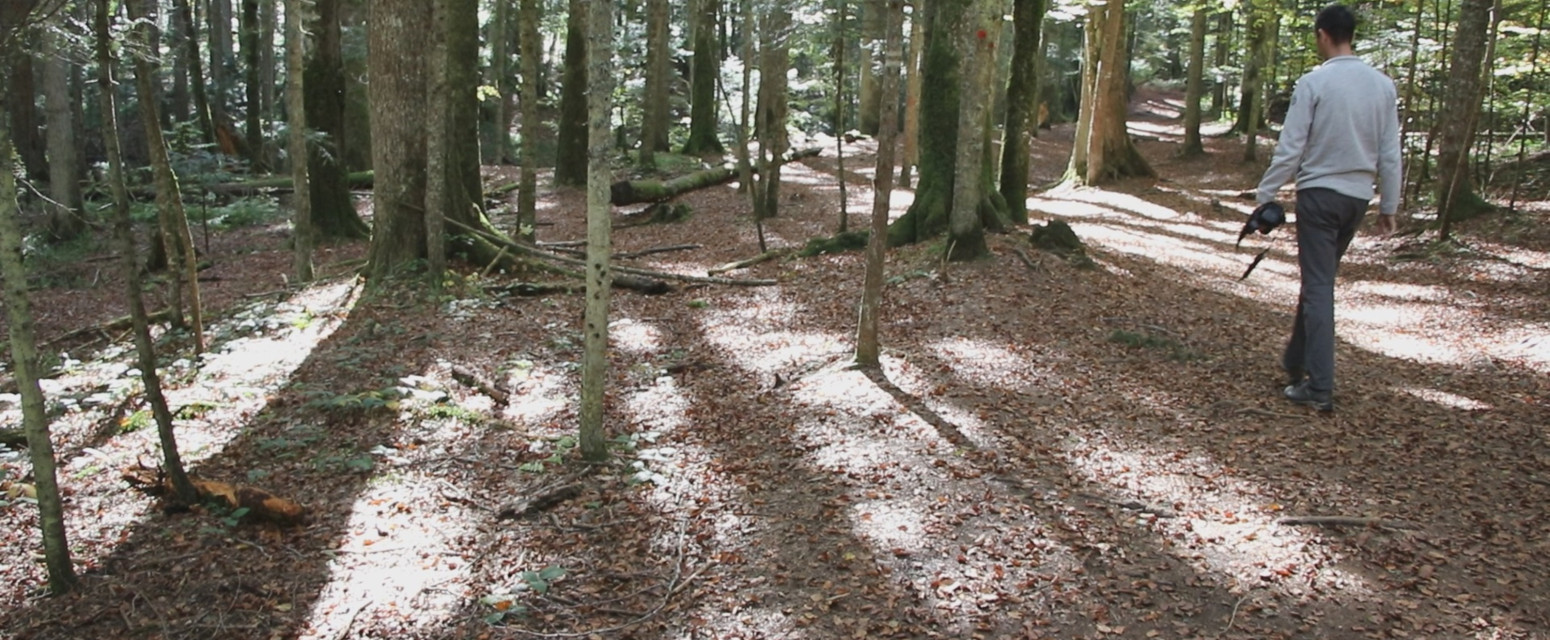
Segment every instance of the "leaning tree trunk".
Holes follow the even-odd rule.
[[[1454,53],[1449,70],[1448,82],[1439,120],[1441,124],[1436,187],[1436,197],[1445,240],[1452,223],[1489,210],[1490,206],[1476,192],[1467,161],[1468,152],[1472,145],[1481,99],[1482,71],[1492,0],[1464,0],[1454,40]]]
[[[655,169],[655,151],[668,151],[669,105],[668,87],[671,80],[671,72],[669,51],[670,29],[670,13],[669,0],[647,0],[647,33],[646,70],[641,137],[638,163],[642,168]]]
[[[157,66],[148,56],[136,56],[136,82],[140,100],[140,108],[155,179],[162,241],[173,275],[171,279],[174,317],[180,318],[184,301],[181,292],[182,284],[187,286],[188,319],[193,329],[196,354],[204,350],[203,318],[194,245],[183,206],[178,179],[171,165],[168,148],[161,127],[156,86]],[[146,7],[140,4],[141,0],[127,2],[131,19],[138,21],[139,42],[147,50],[151,50],[156,40],[148,25]]]
[[[367,239],[372,229],[361,218],[355,207],[346,170],[346,88],[348,80],[344,68],[341,20],[341,0],[314,0],[315,14],[308,23],[315,44],[308,53],[303,78],[306,122],[317,134],[309,146],[307,157],[312,224],[317,235],[332,239]]]
[[[587,120],[588,98],[586,94],[587,82],[587,53],[586,26],[589,3],[585,0],[570,0],[566,34],[566,46],[560,108],[558,139],[558,152],[554,174],[555,184],[580,187],[586,183],[588,171],[587,160]]]
[[[724,152],[724,148],[717,135],[718,111],[715,96],[715,88],[721,62],[719,54],[720,46],[716,36],[721,0],[694,0],[697,9],[692,16],[694,52],[691,67],[691,116],[689,136],[682,150],[683,154],[698,155]]]
[[[1045,9],[1044,0],[1025,0],[1014,3],[1014,46],[1011,75],[1007,90],[1007,105],[1001,153],[1001,171],[1000,192],[1007,203],[1010,220],[1025,224],[1028,220],[1027,208],[1028,180],[1030,165],[1031,133],[1038,128],[1036,98],[1038,90],[1037,60],[1041,51],[1041,35]]]
[[[1084,104],[1090,97],[1092,108],[1082,107],[1083,123],[1079,123],[1078,143],[1074,149],[1068,180],[1079,184],[1094,185],[1108,180],[1141,176],[1150,177],[1156,175],[1135,147],[1128,134],[1126,116],[1128,111],[1127,80],[1123,71],[1128,55],[1125,36],[1125,11],[1122,5],[1112,4],[1089,11],[1086,39],[1084,78]]]
[[[518,218],[519,234],[530,242],[536,238],[537,140],[541,123],[538,109],[540,73],[540,39],[538,25],[541,0],[521,0],[519,20],[520,61],[522,78],[521,95],[521,169],[518,198]]]
[[[1208,16],[1208,10],[1197,7],[1192,17],[1190,47],[1188,63],[1184,126],[1185,132],[1183,145],[1179,154],[1184,157],[1193,157],[1205,154],[1200,134],[1202,114],[1201,104],[1203,97],[1203,75],[1206,31]]]
[[[65,531],[62,499],[58,485],[55,461],[44,397],[39,384],[40,368],[28,295],[28,280],[23,261],[22,238],[13,169],[10,131],[5,114],[0,114],[0,278],[3,282],[4,302],[7,313],[12,368],[21,398],[23,427],[26,435],[37,495],[44,556],[50,590],[58,595],[73,590],[77,584]],[[15,97],[0,96],[0,103]]]
[[[161,387],[154,344],[150,332],[150,324],[143,301],[140,274],[130,213],[130,202],[124,178],[125,170],[115,103],[113,70],[115,66],[109,26],[108,0],[99,0],[95,21],[96,58],[98,71],[99,98],[103,121],[103,135],[108,165],[108,181],[112,199],[115,240],[123,272],[140,375],[147,402],[151,407],[163,453],[163,468],[179,501],[190,506],[197,501],[197,493],[184,468],[175,435],[173,417]]]
[[[898,106],[896,100],[888,99],[880,104],[878,146],[875,169],[871,232],[868,240],[862,300],[858,325],[856,360],[859,365],[874,368],[880,366],[879,313],[883,291],[887,225],[890,213],[893,182],[895,138],[897,134]],[[902,32],[903,0],[874,0],[875,10],[881,12],[884,20],[885,40],[878,90],[885,96],[897,95],[902,53]]]
[[[54,19],[52,25],[42,37],[44,44],[43,85],[46,108],[48,155],[51,203],[49,221],[50,235],[56,240],[71,240],[82,234],[87,228],[82,206],[82,194],[80,186],[80,169],[74,136],[73,109],[74,102],[69,91],[69,46],[67,40],[55,30],[64,28],[62,19]]]
[[[612,274],[610,266],[611,244],[611,221],[609,199],[612,140],[610,121],[614,86],[613,63],[612,3],[599,1],[588,9],[588,115],[587,237],[586,304],[584,315],[584,342],[579,439],[580,448],[587,461],[599,462],[608,456],[604,423],[606,416],[605,398],[608,369],[608,320]]]
[[[289,136],[289,156],[294,188],[293,207],[293,272],[299,283],[310,282],[314,276],[312,258],[314,227],[311,217],[311,188],[308,171],[307,131],[304,78],[305,56],[304,23],[306,19],[305,0],[287,0],[286,13],[286,40],[287,88],[286,93]]]

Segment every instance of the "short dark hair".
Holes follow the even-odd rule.
[[[1356,17],[1350,9],[1343,5],[1335,4],[1327,7],[1320,11],[1315,20],[1315,29],[1324,31],[1335,44],[1346,44],[1352,41],[1356,25]]]

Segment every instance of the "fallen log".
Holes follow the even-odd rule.
[[[194,182],[184,184],[185,195],[189,192],[201,192],[228,195],[249,195],[261,192],[290,192],[294,190],[294,179],[289,176],[274,176],[224,183],[201,184]],[[347,181],[350,188],[372,187],[374,183],[374,174],[370,170],[348,174]],[[131,189],[131,194],[137,197],[150,197],[155,195],[154,188],[149,186],[142,186]]]
[[[17,449],[25,448],[28,443],[26,436],[23,430],[17,429],[4,429],[0,431],[0,445],[2,445]]]
[[[738,168],[729,164],[692,173],[665,181],[646,179],[614,182],[610,188],[610,203],[615,206],[664,201],[689,192],[730,182],[738,177]],[[818,155],[822,150],[819,146],[787,152],[784,162],[790,162]]]
[[[74,330],[44,342],[42,346],[47,347],[91,334],[105,334],[129,329],[132,325],[132,317],[124,316],[102,324]],[[173,308],[168,308],[153,313],[148,316],[148,324],[156,324],[169,321],[173,318]]]
[[[499,406],[507,406],[509,402],[509,394],[496,388],[493,383],[472,369],[462,365],[454,365],[451,371],[453,379],[463,385],[476,390],[488,396]]]
[[[223,503],[238,519],[267,521],[284,526],[305,524],[309,512],[296,502],[253,487],[234,485],[228,483],[190,478],[201,501]],[[161,468],[138,463],[123,469],[122,479],[136,489],[165,499],[175,495],[171,482]],[[186,509],[195,505],[178,505]]]
[[[767,251],[751,258],[722,265],[708,270],[706,274],[712,276],[727,272],[752,266],[778,258],[789,255],[794,251],[790,248],[783,248]]]
[[[663,280],[673,280],[690,283],[735,286],[774,286],[780,283],[776,280],[749,280],[728,278],[704,277],[627,267],[620,265],[612,265],[611,270],[615,272],[615,279],[619,278],[619,274],[628,274]],[[543,250],[536,246],[520,243],[475,229],[450,218],[446,221],[493,244],[506,246],[527,255],[573,266],[586,266],[585,260],[559,255]]]
[[[1283,525],[1343,526],[1352,527],[1371,527],[1414,530],[1423,528],[1418,524],[1404,521],[1367,517],[1335,516],[1302,516],[1298,517],[1288,517],[1279,519],[1277,523]]]
[[[694,250],[702,248],[702,245],[696,244],[681,244],[651,248],[630,252],[623,252],[614,254],[611,258],[618,259],[629,259],[642,257],[655,254],[670,252]]]
[[[585,487],[581,482],[574,482],[548,489],[530,497],[500,507],[495,516],[497,520],[519,519],[545,511],[580,495]]]

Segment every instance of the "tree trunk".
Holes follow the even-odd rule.
[[[488,30],[488,41],[491,52],[488,83],[496,93],[489,126],[490,135],[486,146],[487,162],[491,164],[506,164],[510,158],[510,132],[512,117],[510,111],[513,89],[510,70],[511,62],[511,35],[513,31],[511,17],[514,0],[496,0]]]
[[[1245,66],[1241,80],[1240,107],[1237,120],[1231,131],[1244,133],[1248,144],[1245,151],[1245,160],[1253,160],[1256,152],[1258,131],[1263,127],[1263,108],[1262,91],[1264,83],[1264,68],[1269,64],[1266,58],[1269,15],[1263,4],[1269,0],[1249,0],[1245,6],[1246,32],[1249,38],[1244,52]]]
[[[1490,209],[1490,205],[1476,194],[1467,159],[1472,144],[1481,101],[1482,71],[1492,0],[1464,0],[1454,39],[1453,57],[1449,66],[1449,76],[1439,120],[1441,127],[1435,192],[1445,239],[1452,221],[1466,219]]]
[[[787,75],[791,22],[790,12],[785,0],[770,0],[765,3],[759,30],[760,43],[760,86],[755,118],[755,129],[759,144],[757,175],[753,183],[755,217],[762,220],[778,215],[781,181],[781,170],[789,144],[786,127],[788,107],[787,102]]]
[[[6,118],[0,114],[0,278],[3,282],[4,297],[9,333],[11,362],[21,399],[23,427],[27,437],[29,458],[32,464],[39,509],[39,518],[50,591],[58,595],[71,591],[77,586],[64,524],[63,506],[57,479],[55,460],[44,397],[38,382],[40,373],[22,249],[23,242],[12,157],[11,137]],[[9,102],[14,99],[32,97],[0,95],[0,101]]]
[[[641,139],[638,162],[642,168],[655,169],[655,152],[669,150],[668,136],[670,120],[669,101],[669,87],[671,76],[669,45],[670,35],[670,11],[669,0],[647,0],[647,32],[646,71]]]
[[[880,53],[877,48],[885,36],[883,32],[883,17],[878,14],[873,2],[862,1],[862,22],[859,88],[858,103],[858,126],[862,135],[875,136],[879,132],[880,106],[881,95],[876,69],[873,65]]]
[[[75,127],[73,121],[74,101],[69,90],[69,43],[55,30],[64,28],[63,20],[57,17],[42,35],[44,44],[43,85],[46,108],[50,195],[54,202],[50,205],[49,228],[52,238],[59,241],[74,239],[87,230],[86,220],[83,215],[79,160],[76,154]]]
[[[1094,185],[1108,180],[1142,176],[1151,177],[1156,175],[1136,149],[1128,134],[1126,116],[1128,111],[1126,65],[1125,12],[1122,5],[1110,5],[1089,11],[1084,73],[1084,103],[1090,94],[1093,108],[1082,107],[1085,126],[1079,123],[1078,144],[1073,151],[1072,163],[1068,178],[1076,180],[1079,184]],[[1085,157],[1080,153],[1085,147]]]
[[[170,13],[165,33],[172,66],[172,87],[169,98],[168,114],[173,121],[181,122],[190,119],[190,79],[189,74],[190,62],[187,43],[188,33],[184,28],[185,21],[191,19],[185,15],[191,9],[187,2],[178,2],[174,0],[170,6]]]
[[[1184,140],[1180,155],[1184,157],[1193,157],[1205,154],[1200,134],[1201,122],[1201,106],[1203,90],[1203,77],[1205,42],[1208,13],[1206,9],[1196,8],[1193,14],[1191,25],[1191,33],[1185,104]]]
[[[178,500],[185,504],[195,504],[198,495],[184,468],[176,441],[171,412],[161,388],[155,351],[150,332],[150,323],[144,305],[128,196],[124,178],[125,170],[116,112],[113,71],[114,66],[108,11],[109,0],[99,0],[95,21],[99,95],[102,111],[105,147],[108,164],[108,179],[112,200],[115,240],[125,281],[126,292],[142,385],[156,423],[163,454],[163,469],[171,483]]]
[[[157,66],[152,58],[140,56],[135,60],[137,92],[155,181],[162,241],[172,273],[172,308],[180,310],[184,303],[181,287],[187,285],[188,319],[194,333],[196,354],[204,350],[203,320],[194,247],[183,206],[178,179],[172,167],[160,120],[157,87]],[[151,50],[155,39],[147,18],[155,0],[131,0],[127,4],[131,19],[138,21],[139,42],[145,50]],[[179,310],[173,316],[181,321],[182,314]]]
[[[315,15],[309,16],[308,29],[314,44],[307,57],[303,78],[306,122],[318,135],[314,136],[307,153],[309,185],[310,215],[315,233],[323,238],[338,239],[366,239],[372,230],[360,217],[350,192],[349,178],[344,164],[347,152],[346,117],[346,77],[343,60],[340,0],[315,0]]]
[[[174,0],[175,16],[180,20],[179,27],[183,34],[182,43],[186,50],[182,57],[188,61],[188,70],[193,99],[194,117],[198,125],[202,142],[209,144],[216,141],[210,107],[204,76],[204,66],[202,60],[193,7],[189,5],[189,0]]]
[[[847,37],[846,23],[847,17],[847,0],[836,0],[835,27],[833,50],[833,64],[835,75],[834,108],[834,128],[836,155],[836,170],[839,199],[839,210],[840,220],[838,230],[841,234],[848,230],[848,195],[846,174],[844,145],[846,136],[844,127],[847,98],[845,90],[846,66],[845,58]],[[766,250],[761,241],[761,252]],[[755,199],[756,210],[759,202]],[[862,66],[866,67],[868,63],[863,62]],[[756,221],[761,218],[756,214]]]
[[[608,457],[605,430],[605,398],[608,367],[608,324],[611,282],[611,221],[609,199],[612,141],[610,118],[614,86],[613,67],[613,3],[599,2],[589,7],[588,34],[588,131],[587,224],[588,232],[586,282],[587,287],[584,317],[584,355],[582,373],[579,442],[582,454],[588,461],[599,462]]]
[[[259,0],[241,0],[240,40],[245,70],[245,127],[246,145],[251,155],[249,159],[256,171],[266,170],[261,104],[262,96],[260,77],[262,60],[259,50]]]
[[[911,28],[906,73],[907,77],[904,121],[902,161],[899,183],[906,188],[912,185],[911,173],[918,160],[920,97],[922,86],[921,65],[924,47],[924,29],[923,8],[925,0],[912,0],[913,11],[910,18]]]
[[[15,47],[10,52],[0,51],[0,56],[9,53],[8,60],[0,59],[0,64],[10,63],[9,95],[17,97],[7,101],[11,124],[10,134],[16,155],[20,158],[25,175],[31,179],[37,180],[47,175],[46,141],[41,134],[44,128],[31,98],[37,94],[33,58],[28,51]]]
[[[664,181],[649,179],[628,180],[616,182],[611,185],[611,205],[622,206],[650,202],[662,202],[689,192],[731,182],[739,177],[739,168],[734,166],[722,166],[695,172]],[[818,155],[822,149],[817,147],[787,151],[780,160],[782,164]]]
[[[448,216],[476,226],[487,226],[484,216],[479,137],[479,86],[480,44],[478,24],[479,0],[452,0],[449,5],[446,46],[447,50],[447,89],[450,101],[447,170]]]
[[[585,0],[570,0],[566,34],[566,46],[562,86],[558,140],[558,152],[554,174],[555,184],[573,186],[585,185],[588,173],[587,142],[588,138],[587,53],[587,13],[590,3]]]
[[[541,126],[538,109],[540,74],[540,39],[538,25],[541,0],[521,0],[519,41],[521,49],[520,56],[522,80],[521,113],[521,172],[518,199],[518,213],[519,235],[530,241],[536,238],[537,140]]]
[[[211,118],[216,126],[225,126],[228,122],[228,81],[234,66],[232,41],[231,0],[208,0],[209,42],[210,65],[209,102]]]
[[[425,256],[425,226],[423,221],[427,176],[426,125],[426,53],[430,47],[432,7],[422,0],[377,0],[370,11],[369,84],[375,182],[373,192],[374,226],[367,270],[369,279],[381,282],[402,266]]]
[[[1007,202],[1011,221],[1025,224],[1028,220],[1026,204],[1030,163],[1030,132],[1037,129],[1037,89],[1039,81],[1036,62],[1041,50],[1041,37],[1045,8],[1044,0],[1027,0],[1014,3],[1014,40],[1010,79],[1007,89],[1007,105],[1001,153],[1001,171],[1000,192]]]
[[[718,111],[715,95],[715,88],[721,62],[719,55],[719,45],[716,37],[720,0],[695,0],[697,9],[692,16],[694,52],[691,69],[691,118],[689,136],[681,152],[690,155],[719,154],[725,151],[717,135],[718,121]]]
[[[445,243],[445,218],[452,210],[451,191],[454,187],[450,169],[454,100],[449,82],[450,51],[448,46],[451,7],[453,0],[433,0],[432,17],[426,76],[428,83],[426,93],[429,103],[425,115],[427,174],[425,204],[423,215],[426,238],[428,276],[433,290],[439,291],[446,268]]]
[[[308,170],[309,164],[304,78],[305,54],[304,26],[307,18],[304,0],[287,0],[286,23],[287,105],[290,167],[294,183],[293,212],[294,246],[293,272],[298,282],[310,282],[314,276],[312,257],[314,229],[311,213],[311,190]]]
[[[905,215],[891,224],[888,233],[890,246],[912,243],[934,237],[947,229],[954,191],[955,164],[959,132],[960,56],[955,39],[961,35],[969,0],[934,0],[926,2],[922,16],[925,33],[921,74],[922,85],[933,89],[920,95],[919,160],[919,178],[914,201]]]
[[[285,61],[276,59],[276,33],[279,27],[276,3],[281,0],[261,0],[259,11],[260,99],[260,112],[265,119],[274,119],[277,113],[276,104],[277,88],[276,83],[278,66]],[[277,147],[265,155],[266,164],[273,166],[278,160]]]
[[[988,0],[972,0],[967,10],[965,36],[960,36],[961,72],[965,91],[960,92],[954,185],[949,225],[948,259],[956,261],[977,259],[989,254],[984,238],[985,224],[981,217],[981,200],[989,190],[984,169],[988,102],[992,93],[991,82],[995,69],[994,46],[998,30],[987,10]]]
[[[891,209],[891,192],[893,188],[894,152],[898,115],[897,101],[889,99],[880,104],[878,146],[874,184],[874,198],[858,330],[856,358],[858,364],[874,368],[880,366],[879,314],[883,290],[887,227]],[[879,87],[884,97],[897,95],[902,53],[902,32],[903,0],[874,0],[874,9],[883,15],[885,37]],[[1042,0],[1034,1],[1042,6]]]
[[[1233,23],[1231,9],[1220,12],[1217,16],[1217,24],[1215,40],[1213,46],[1214,50],[1213,59],[1213,78],[1212,101],[1209,116],[1212,120],[1219,120],[1225,112],[1228,86],[1225,68],[1228,62]]]

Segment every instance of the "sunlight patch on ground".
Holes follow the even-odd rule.
[[[470,564],[458,556],[459,538],[476,532],[466,514],[443,512],[427,514],[422,494],[411,486],[435,483],[435,478],[379,475],[362,493],[352,507],[350,521],[327,568],[329,576],[314,605],[302,638],[338,638],[356,617],[374,609],[414,610],[417,616],[446,621],[464,605]]]
[[[1047,192],[1050,197],[1058,198],[1057,202],[1082,202],[1096,205],[1102,214],[1129,218],[1132,214],[1154,220],[1193,220],[1197,218],[1194,214],[1159,205],[1132,195],[1091,187],[1067,187]],[[1039,198],[1041,206],[1050,202],[1049,198]]]
[[[1491,405],[1462,396],[1435,389],[1410,386],[1394,387],[1399,392],[1404,393],[1425,401],[1432,402],[1441,406],[1468,411],[1486,411],[1492,409]]]
[[[1453,294],[1446,288],[1439,285],[1421,285],[1376,281],[1355,281],[1346,284],[1345,289],[1359,295],[1365,295],[1404,301],[1431,302],[1441,302],[1448,301]]]
[[[954,363],[955,374],[964,381],[975,385],[1001,388],[1011,391],[1029,391],[1035,388],[1058,385],[1060,379],[1032,364],[1037,360],[1042,361],[1050,354],[1017,354],[1006,346],[994,345],[982,340],[962,338],[947,338],[929,345],[937,358]]]
[[[701,330],[708,341],[724,349],[729,360],[747,371],[766,374],[782,373],[796,365],[809,364],[826,356],[822,354],[836,355],[849,347],[847,337],[836,333],[809,331],[789,331],[753,326],[736,321],[732,314],[708,314],[701,322]]]
[[[501,415],[505,418],[530,424],[540,423],[553,417],[566,409],[573,400],[576,390],[576,383],[571,375],[560,369],[545,363],[536,363],[530,360],[517,360],[511,368],[508,374],[506,387],[511,390],[511,402]]]
[[[612,321],[609,326],[608,337],[611,346],[630,353],[641,354],[649,354],[655,352],[660,346],[662,335],[661,330],[651,323],[628,318]]]
[[[1308,586],[1319,581],[1332,589],[1358,596],[1372,591],[1364,578],[1335,566],[1340,561],[1309,532],[1275,524],[1281,508],[1263,488],[1233,476],[1227,468],[1201,456],[1167,452],[1118,444],[1102,433],[1063,445],[1071,469],[1097,485],[1110,487],[1117,502],[1135,494],[1146,508],[1177,513],[1169,519],[1144,511],[1135,511],[1135,526],[1147,527],[1172,543],[1164,548],[1208,575],[1223,576],[1227,585],[1273,587],[1293,597],[1300,597]]]

